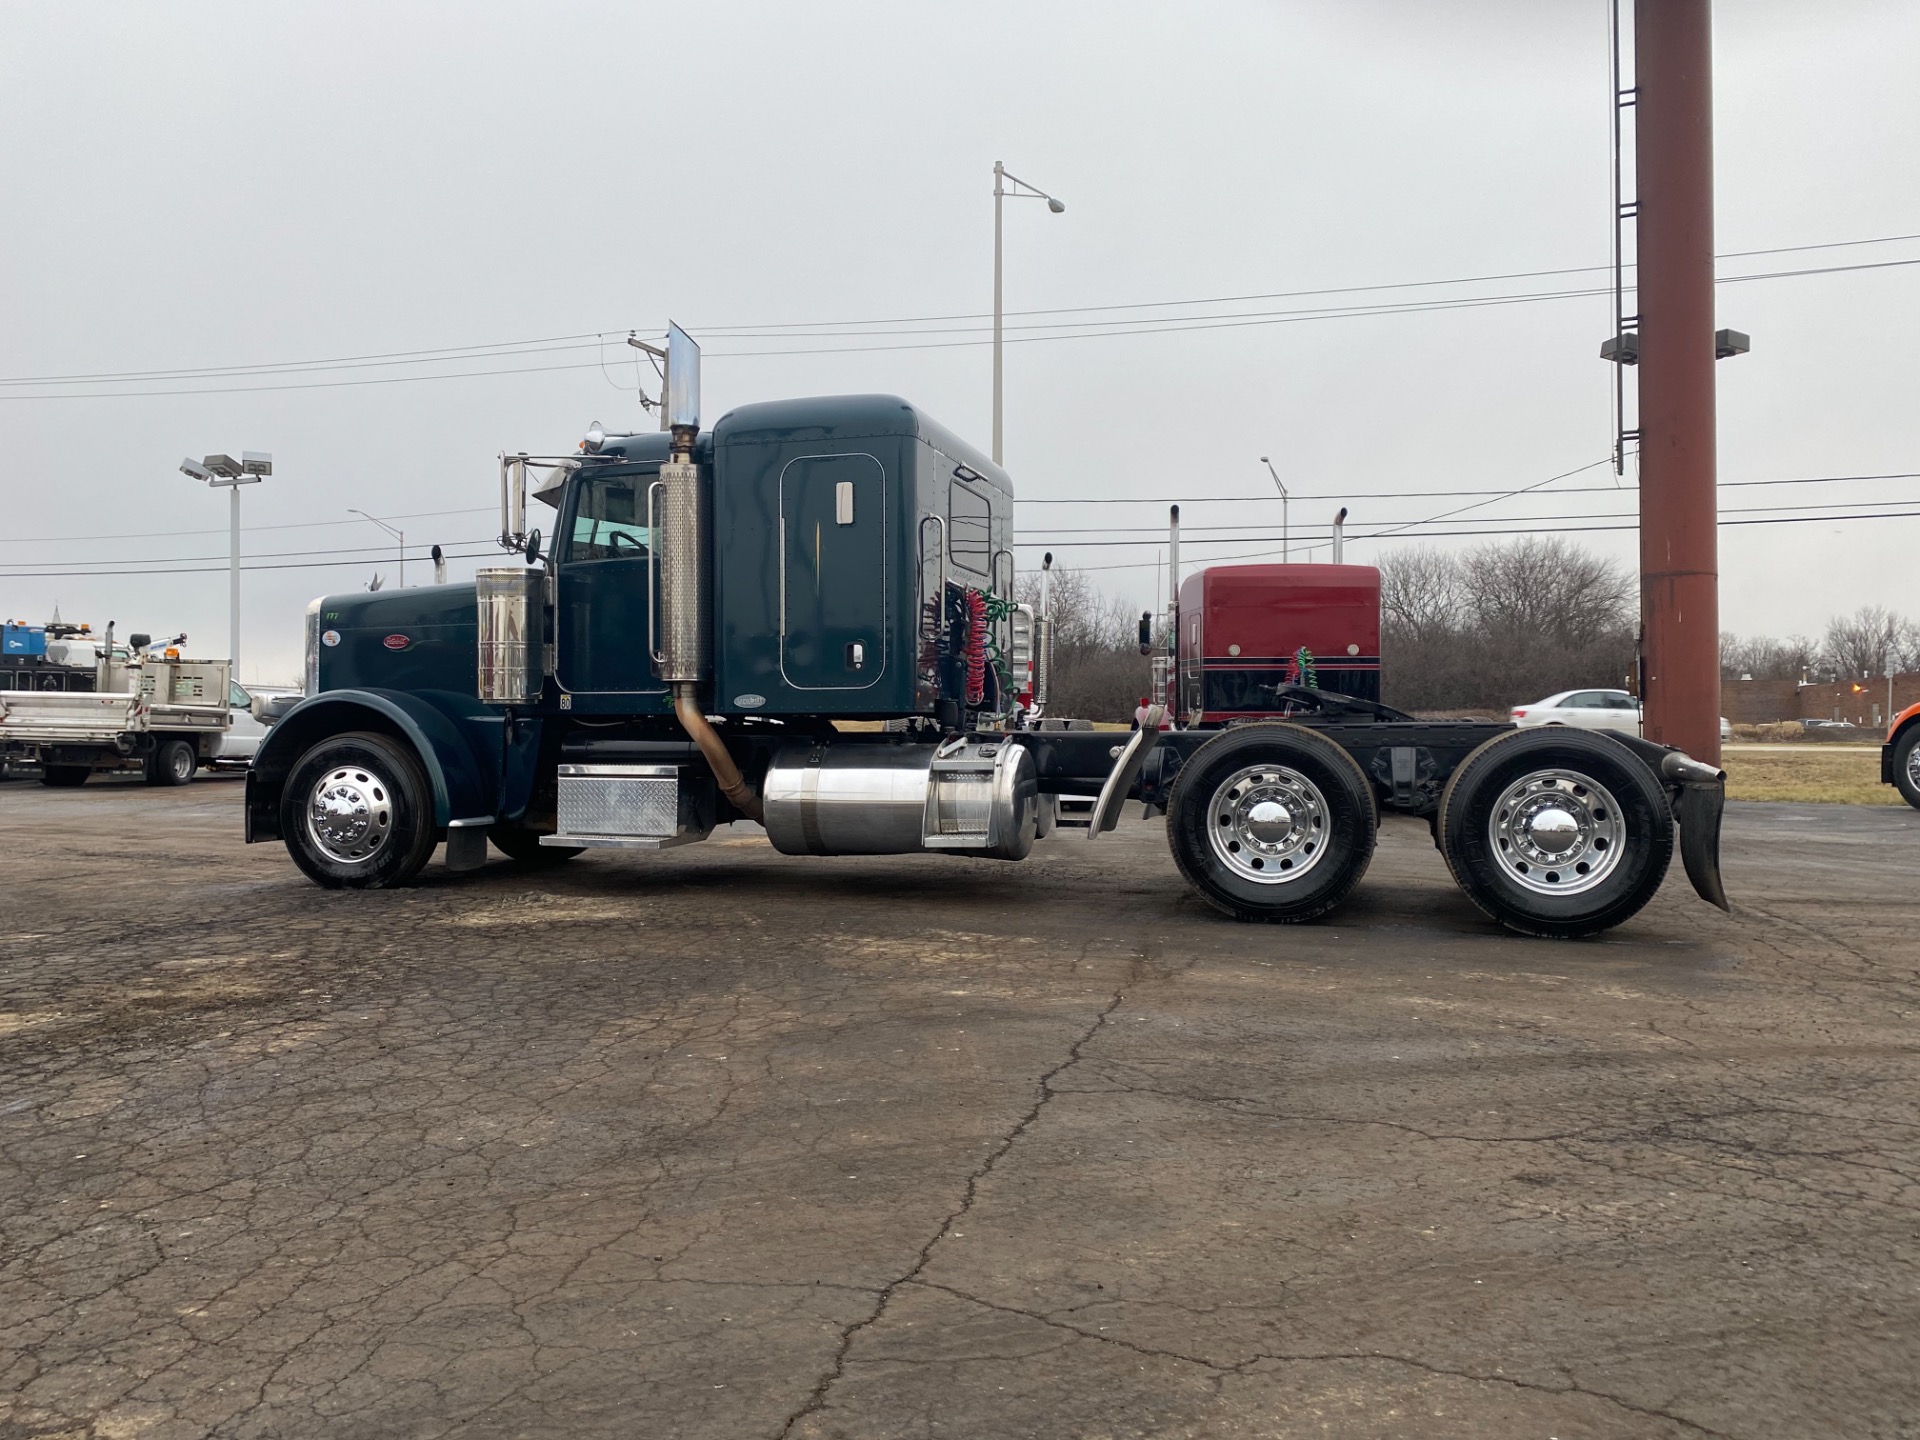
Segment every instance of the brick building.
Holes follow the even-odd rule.
[[[1760,724],[1788,720],[1826,719],[1847,721],[1869,729],[1884,727],[1889,720],[1887,679],[1883,676],[1804,685],[1794,680],[1722,680],[1722,711],[1733,724]],[[1891,714],[1920,702],[1920,672],[1908,672],[1893,677]]]

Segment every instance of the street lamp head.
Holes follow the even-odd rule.
[[[204,465],[213,475],[230,479],[237,478],[244,473],[241,464],[230,456],[223,454],[205,456]]]
[[[244,474],[259,477],[271,476],[273,472],[272,456],[270,452],[261,452],[243,451],[241,459],[241,469]]]
[[[1056,198],[1048,197],[1048,207],[1051,212],[1055,214],[1059,214],[1064,213],[1066,207],[1063,202]]]
[[[214,472],[204,465],[189,458],[185,458],[179,466],[181,473],[201,481],[210,481],[214,478]]]
[[[1264,455],[1260,457],[1261,463],[1266,464],[1271,464],[1270,458]]]

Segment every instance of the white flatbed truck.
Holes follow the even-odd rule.
[[[142,635],[129,647],[115,648],[109,634],[97,663],[95,691],[0,689],[0,757],[17,764],[38,764],[44,786],[77,787],[95,772],[140,771],[151,785],[179,785],[191,780],[200,766],[216,758],[232,722],[229,661],[142,657]]]

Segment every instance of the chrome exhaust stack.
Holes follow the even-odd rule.
[[[1036,717],[1043,713],[1049,696],[1052,667],[1052,623],[1050,607],[1050,577],[1052,558],[1051,551],[1044,554],[1040,580],[1038,613],[1034,621],[1032,644],[1032,688],[1033,710]]]
[[[700,424],[700,352],[697,343],[676,324],[669,323],[663,421],[671,436],[669,461],[660,468],[663,516],[660,536],[654,537],[660,556],[660,676],[671,685],[676,716],[707,762],[722,793],[738,812],[757,822],[765,818],[761,802],[744,780],[729,752],[706,718],[699,697],[700,686],[709,679],[711,666],[709,601],[710,591],[705,563],[708,510],[705,486],[692,454]]]
[[[708,680],[711,662],[707,618],[708,585],[704,562],[708,516],[707,496],[692,450],[699,431],[699,346],[676,325],[669,324],[665,416],[671,435],[671,459],[661,466],[662,532],[660,536],[661,678],[677,686]]]

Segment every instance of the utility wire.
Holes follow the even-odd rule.
[[[1398,315],[1572,299],[1609,293],[1609,286],[1491,296],[1215,316],[1172,315],[1123,321],[1073,321],[1042,325],[1015,325],[1014,330],[1073,330],[1072,334],[1013,334],[1005,344],[1176,333],[1381,315]],[[345,369],[511,358],[519,356],[599,348],[607,332],[549,338],[554,342],[593,341],[593,345],[533,341],[316,361],[46,377],[13,377],[0,381],[0,387],[29,387],[79,383],[137,383],[153,379],[260,378]],[[599,368],[600,359],[588,362],[271,385],[138,390],[0,394],[5,400],[158,397],[335,388]],[[958,339],[909,344],[869,345],[708,352],[711,358],[742,358],[968,347],[992,343],[989,339]],[[707,332],[737,339],[851,338],[973,332],[981,327],[956,332],[839,329],[812,335],[786,327],[764,327],[760,332]],[[1718,277],[1718,284],[1919,265],[1919,258]],[[1144,302],[1138,306],[1019,312],[1015,314],[1088,314],[1119,308],[1164,308],[1224,303],[1224,300]],[[1344,291],[1290,292],[1295,295],[1351,293],[1475,282],[1465,279],[1351,288]],[[887,322],[820,322],[826,325]]]
[[[1575,534],[1631,531],[1638,528],[1637,523],[1579,524],[1559,523],[1530,529],[1458,529],[1428,532],[1419,538],[1502,537],[1530,534]],[[1912,518],[1920,518],[1920,510],[1858,512],[1835,515],[1801,515],[1719,520],[1722,527],[1792,524],[1813,524]],[[78,570],[45,572],[0,572],[0,579],[94,578],[118,576],[211,574],[226,572],[227,565],[185,569]],[[369,559],[287,562],[241,566],[246,571],[299,570],[318,568],[354,568],[385,563],[382,558]],[[1086,566],[1065,566],[1076,570],[1095,571],[1143,569],[1161,563],[1155,560]],[[1257,551],[1211,557],[1212,563],[1263,558],[1282,553],[1278,547]],[[1393,529],[1349,535],[1348,544],[1393,537]],[[445,555],[452,560],[485,558],[496,552],[490,548],[475,552]],[[1301,554],[1329,547],[1327,542],[1308,542],[1294,544],[1292,548]],[[1225,540],[1193,542],[1197,544],[1236,543]],[[1082,542],[1078,548],[1092,548],[1099,542]],[[1070,547],[1049,541],[1056,551]],[[1111,542],[1117,544],[1150,544],[1154,542]]]
[[[1164,527],[1149,531],[1150,539],[1077,539],[1077,534],[1110,534],[1114,532],[1038,532],[1041,538],[1013,540],[1016,547],[1095,548],[1155,546],[1165,548],[1168,537]],[[1208,527],[1181,527],[1182,546],[1284,541],[1288,537],[1270,531],[1267,525]],[[1493,526],[1546,526],[1608,520],[1638,520],[1637,511],[1580,514],[1552,514],[1480,519],[1477,523]],[[1859,502],[1832,502],[1827,505],[1771,505],[1722,509],[1720,517],[1784,511],[1801,512],[1832,509],[1834,505],[1851,505]],[[1420,521],[1376,521],[1371,524],[1390,527],[1351,538],[1395,538],[1408,528],[1433,523]],[[1920,507],[1920,499],[1879,503]],[[1194,535],[1195,528],[1232,532],[1228,534]],[[1526,534],[1534,530],[1488,530],[1492,534]],[[1308,538],[1328,527],[1319,522],[1304,533]],[[1809,521],[1829,518],[1816,514],[1804,514]]]
[[[230,533],[227,526],[191,530],[126,532],[102,535],[98,534],[45,537],[0,536],[0,543],[35,544],[97,541],[101,540],[169,538]],[[249,524],[245,527],[248,534],[260,531],[358,525],[366,523],[363,519],[349,519],[261,524]],[[416,512],[383,516],[387,520],[405,520],[489,513],[496,513],[497,505],[430,512]]]
[[[1147,505],[1280,502],[1278,493],[1252,495],[1156,497],[1015,497],[1018,505]],[[1292,502],[1307,502],[1388,499],[1444,499],[1487,496],[1498,497],[1516,493],[1511,490],[1442,490],[1292,494]],[[225,526],[189,530],[129,532],[56,536],[0,536],[0,544],[88,543],[105,540],[189,537],[230,533]],[[1719,488],[1821,484],[1920,479],[1920,472],[1893,472],[1889,473],[1720,481]],[[246,533],[364,524],[358,519],[247,524]],[[496,505],[427,512],[412,512],[383,516],[391,521],[496,513]],[[1556,493],[1562,495],[1598,493],[1613,494],[1631,493],[1637,487],[1631,483],[1624,486],[1609,485],[1568,487]]]
[[[426,363],[462,358],[482,358],[509,352],[541,353],[528,347],[565,346],[570,342],[602,341],[619,330],[566,334],[499,342],[286,361],[119,372],[84,372],[61,375],[0,378],[0,386],[198,378],[317,369],[383,362]],[[1601,265],[1438,279],[1167,301],[1003,311],[1004,318],[1168,308],[1425,288],[1601,272],[1612,267]],[[736,338],[815,328],[930,323],[991,318],[991,311],[958,314],[842,321],[787,322],[701,327],[705,334]],[[1920,240],[1920,233],[1723,253],[1715,258],[1723,260]]]
[[[1785,524],[1797,524],[1909,518],[1920,518],[1920,511],[1878,512],[1825,516],[1799,516],[1721,521],[1723,527]],[[1526,531],[1504,531],[1469,529],[1432,532],[1420,538],[1492,537],[1539,533],[1570,534],[1630,531],[1638,528],[1635,523],[1588,526],[1555,526]],[[1162,562],[1152,560],[1085,566],[1069,566],[1056,554],[1057,566],[1082,572],[1148,569]],[[1210,557],[1210,563],[1266,558],[1283,553],[1279,547],[1257,551]],[[1304,546],[1296,541],[1291,548],[1297,554],[1330,547],[1328,541]],[[1372,533],[1347,536],[1347,544],[1384,537]]]
[[[1077,505],[1148,504],[1155,505],[1217,503],[1280,502],[1282,497],[1273,491],[1254,495],[1126,498],[1104,497],[1015,498],[1017,504],[1072,504]],[[1384,492],[1346,492],[1315,494],[1292,493],[1289,498],[1292,502],[1333,501],[1344,503],[1360,499],[1440,499],[1475,496],[1503,496],[1515,493],[1510,490],[1429,490]],[[1894,473],[1719,481],[1719,488],[1837,483],[1920,478],[1920,472],[1898,472]],[[1619,494],[1637,489],[1637,481],[1623,485],[1569,487],[1555,493],[1563,495],[1594,493]]]
[[[222,565],[193,568],[40,571],[36,572],[0,572],[0,579],[24,580],[53,578],[215,574],[228,572],[229,565]],[[240,569],[247,572],[264,571],[300,570],[319,568],[361,568],[384,565],[398,557],[390,555],[368,559],[289,562],[269,564],[241,565]],[[450,560],[482,558],[498,553],[494,548],[463,554],[443,554],[443,558]]]
[[[396,543],[384,547],[371,545],[300,551],[256,552],[240,556],[243,561],[256,559],[351,555],[368,557],[373,562],[400,558],[401,548]],[[16,565],[121,565],[191,563],[201,561],[228,561],[228,555],[117,557],[95,561],[85,560],[12,561]],[[406,558],[430,558],[431,544],[405,546]],[[477,539],[451,541],[443,545],[443,554],[447,546],[484,545],[494,543],[490,536]]]

